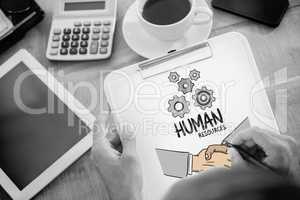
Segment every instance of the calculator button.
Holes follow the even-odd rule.
[[[91,24],[91,22],[90,21],[86,21],[82,24],[84,24],[84,26],[90,26]]]
[[[71,33],[71,29],[69,28],[65,28],[64,30],[64,34],[70,34]]]
[[[110,28],[108,27],[103,27],[103,33],[109,33],[110,32]]]
[[[71,43],[71,47],[78,47],[79,45],[78,41],[72,41]]]
[[[56,35],[54,35],[52,39],[54,41],[60,41],[60,36]]]
[[[84,27],[82,30],[83,33],[90,33],[90,28]]]
[[[61,43],[61,46],[64,48],[68,48],[69,46],[69,42],[65,41]]]
[[[81,30],[80,28],[73,28],[73,34],[78,34],[82,31]]]
[[[103,34],[102,35],[102,39],[104,40],[108,40],[109,38],[109,34],[105,33]]]
[[[101,24],[101,21],[94,21],[93,25],[94,23],[94,26],[101,26],[102,22]]]
[[[74,22],[74,26],[78,27],[82,26],[82,23],[78,21],[76,22]]]
[[[101,37],[97,34],[93,34],[92,36],[92,40],[99,40],[100,38]]]
[[[82,54],[87,54],[87,48],[83,47],[82,46],[79,50],[79,53]]]
[[[70,51],[71,56],[72,55],[76,55],[78,52],[77,48],[71,48]]]
[[[67,55],[68,53],[68,49],[64,48],[60,49],[60,54],[63,55]]]
[[[88,45],[87,41],[81,41],[80,44],[81,47],[87,47]]]
[[[97,54],[98,50],[99,43],[97,42],[99,41],[93,41],[92,43],[91,41],[90,48],[90,54]]]
[[[50,55],[57,55],[58,53],[58,49],[51,49],[50,51]]]
[[[93,28],[93,33],[100,33],[100,28]]]
[[[59,46],[59,42],[52,42],[51,47],[52,48],[58,48]]]
[[[108,42],[107,40],[102,40],[101,43],[101,47],[107,47],[109,43]]]
[[[53,31],[54,35],[60,35],[61,33],[61,29],[57,28],[56,27]]]
[[[111,25],[111,22],[108,20],[107,20],[102,23],[105,25]]]
[[[69,41],[70,39],[70,35],[63,35],[63,41]]]
[[[83,34],[81,37],[82,40],[89,40],[89,35],[87,34]]]
[[[73,36],[72,34],[72,40],[76,41],[80,39],[78,38],[80,38],[78,34],[74,34]]]
[[[106,47],[102,47],[101,49],[100,47],[100,54],[106,54],[107,52],[107,48]]]

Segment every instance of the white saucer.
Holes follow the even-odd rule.
[[[126,14],[123,21],[123,25],[122,29],[125,40],[130,48],[138,54],[146,58],[151,58],[158,57],[164,55],[173,50],[176,50],[184,48],[200,42],[204,40],[208,39],[211,31],[213,22],[203,25],[194,25],[189,29],[184,38],[176,41],[162,41],[155,38],[150,35],[143,29],[138,20],[138,17],[136,13],[136,8],[137,4],[136,2],[131,5]],[[201,6],[209,6],[205,3],[206,5]]]

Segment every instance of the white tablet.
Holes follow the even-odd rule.
[[[31,198],[35,195],[90,148],[92,147],[92,127],[95,120],[93,115],[81,104],[38,62],[26,50],[21,50],[0,67],[0,184],[7,193],[15,200],[27,200]]]

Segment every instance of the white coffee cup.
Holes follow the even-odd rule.
[[[211,9],[206,6],[198,6],[198,1],[205,1],[203,0],[189,0],[191,4],[191,8],[188,14],[182,19],[172,24],[164,25],[160,25],[154,24],[146,20],[142,15],[144,6],[147,1],[148,0],[137,0],[137,15],[142,26],[149,34],[155,36],[157,39],[169,41],[172,40],[177,40],[183,37],[186,32],[192,27],[190,26],[196,25],[194,26],[210,23],[213,17],[213,13]]]

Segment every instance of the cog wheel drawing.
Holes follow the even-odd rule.
[[[180,91],[184,94],[191,92],[192,92],[194,85],[194,83],[188,78],[181,78],[181,80],[177,83],[178,85],[178,91]]]
[[[176,94],[173,98],[168,101],[169,106],[168,109],[169,112],[173,114],[171,115],[175,118],[179,116],[181,118],[183,118],[186,113],[187,115],[190,111],[189,106],[190,106],[190,102],[186,100],[185,96],[180,96],[179,98]]]
[[[196,89],[195,93],[192,97],[195,101],[194,105],[201,108],[203,110],[207,109],[205,108],[210,108],[212,107],[212,103],[216,100],[214,96],[213,95],[213,90],[208,90],[206,86],[204,86],[200,89]]]
[[[168,80],[169,78],[170,82],[174,83],[178,82],[180,77],[178,73],[176,72],[170,72],[169,77],[168,75]]]
[[[198,70],[194,69],[191,71],[190,70],[189,76],[191,80],[197,81],[200,77],[200,72]]]

